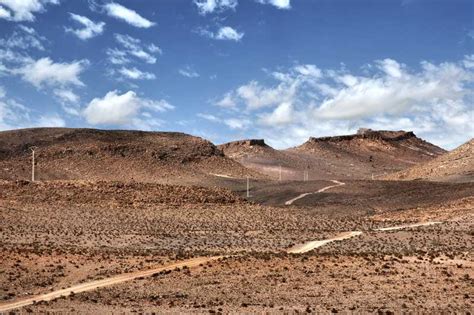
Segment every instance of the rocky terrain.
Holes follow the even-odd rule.
[[[240,177],[256,175],[225,156],[215,145],[204,139],[180,133],[82,129],[52,128],[36,128],[0,132],[0,179],[13,180],[25,180],[31,178],[31,155],[30,148],[36,147],[36,179],[41,180],[100,180],[178,183],[182,184],[199,182],[202,178],[211,177],[210,173],[223,173]]]
[[[375,131],[368,129],[360,129],[357,134],[341,136],[317,138],[311,138],[306,142],[299,146],[285,150],[276,150],[265,144],[263,140],[246,140],[227,143],[219,146],[225,155],[239,162],[245,166],[276,179],[301,180],[305,178],[312,180],[338,178],[372,178],[399,171],[430,160],[446,152],[444,150],[417,137],[413,132],[397,131]]]
[[[238,257],[204,265],[192,270],[175,270],[168,274],[143,279],[93,292],[83,294],[33,307],[34,311],[74,312],[78,310],[96,312],[196,313],[291,313],[374,313],[383,314],[419,312],[434,313],[464,313],[472,308],[472,267],[450,262],[449,257],[444,260],[434,260],[424,255],[417,256],[367,255],[319,255],[301,257],[287,256]],[[406,288],[400,292],[400,287]]]
[[[450,156],[451,152],[433,159],[443,151],[405,132],[381,132],[363,131],[359,135],[313,139],[300,147],[282,151],[274,150],[262,141],[249,140],[216,147],[207,141],[183,134],[77,129],[37,129],[0,133],[0,252],[0,312],[115,313],[380,313],[472,313],[474,309],[474,250],[474,181],[368,180],[370,166],[380,172],[409,166],[408,160],[414,163],[431,162]],[[296,177],[308,161],[321,164],[320,171],[307,180],[275,180],[258,174],[278,175],[261,166],[280,167]],[[29,169],[29,147],[38,146],[38,181],[27,181]],[[248,170],[237,162],[242,160],[253,161],[246,164],[254,170]],[[343,163],[354,163],[343,175]],[[466,165],[462,161],[457,170],[464,170]],[[463,151],[468,159],[473,152]]]
[[[432,160],[412,167],[390,175],[386,176],[387,179],[409,180],[424,179],[439,181],[454,181],[463,182],[474,181],[474,139],[472,139],[455,149]]]

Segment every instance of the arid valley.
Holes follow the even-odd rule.
[[[418,138],[413,133],[363,130],[357,135],[314,139],[300,147],[287,150],[275,150],[260,140],[239,141],[217,147],[208,141],[183,134],[167,133],[48,128],[0,132],[0,240],[2,255],[0,278],[0,312],[160,313],[339,312],[418,313],[473,312],[474,259],[473,255],[474,221],[474,149],[472,140],[456,150],[447,152]],[[31,163],[30,147],[36,147],[36,181],[30,181]]]
[[[474,314],[474,0],[0,0],[0,314],[433,314]]]

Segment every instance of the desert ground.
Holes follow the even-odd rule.
[[[240,163],[241,155],[227,155],[211,143],[181,134],[134,134],[87,130],[40,130],[36,133],[31,130],[0,133],[0,248],[2,255],[0,274],[0,312],[69,313],[376,313],[472,313],[474,309],[474,182],[469,161],[444,174],[453,151],[446,153],[405,133],[390,134],[391,138],[356,137],[357,145],[354,156],[381,156],[375,164],[361,161],[350,176],[340,175],[343,169],[331,167],[334,157],[318,153],[310,161],[317,161],[335,172],[313,172],[309,178],[280,178]],[[32,144],[38,147],[38,180],[32,183],[28,177],[29,149]],[[264,155],[254,156],[253,160],[268,158],[268,164],[280,165],[288,152],[265,150]],[[411,145],[418,145],[426,152],[416,158],[414,149],[404,158],[407,136]],[[381,174],[393,168],[395,178],[370,178],[374,168]],[[390,164],[393,156],[416,163],[417,170],[410,171],[412,163]],[[423,167],[435,170],[438,159],[444,172],[429,171],[422,174]],[[308,151],[296,157],[293,149],[293,161],[304,161]],[[421,179],[397,178],[404,171]],[[305,171],[295,163],[290,165],[293,173]],[[344,139],[344,151],[351,150],[351,139]],[[88,179],[86,175],[96,170],[96,177]],[[471,151],[461,150],[464,156],[473,156]],[[72,166],[85,155],[86,162]],[[380,154],[362,153],[372,148]],[[244,154],[248,154],[248,143],[244,141]],[[61,151],[65,145],[71,150]],[[94,164],[88,171],[87,163]]]

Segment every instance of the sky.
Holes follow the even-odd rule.
[[[302,144],[307,138],[355,133],[359,127],[388,130],[410,130],[422,138],[450,150],[474,137],[474,1],[467,0],[109,0],[0,0],[0,130],[35,127],[79,127],[109,129],[134,129],[158,131],[180,131],[205,138],[217,144],[244,138],[262,138],[277,149]]]

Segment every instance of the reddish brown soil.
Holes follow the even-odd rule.
[[[207,140],[180,133],[82,129],[52,128],[37,128],[0,132],[0,179],[15,180],[19,179],[24,180],[31,178],[31,155],[30,148],[36,147],[36,179],[41,180],[105,180],[173,183],[198,183],[207,177],[213,177],[209,173],[224,173],[238,177],[255,176],[255,172],[250,172],[239,164],[225,157],[219,149]]]
[[[280,313],[334,313],[339,312],[374,313],[415,312],[436,313],[451,312],[460,313],[472,311],[472,296],[473,274],[472,269],[467,267],[434,262],[427,256],[399,257],[378,255],[344,256],[323,255],[298,257],[286,256],[276,257],[268,256],[237,258],[204,265],[199,269],[175,271],[166,275],[162,275],[79,295],[32,307],[33,311],[87,312],[190,313],[259,313],[263,312]]]
[[[474,309],[474,250],[474,183],[442,183],[417,181],[348,180],[343,177],[366,176],[372,164],[380,170],[402,167],[393,157],[413,157],[415,162],[432,158],[420,151],[431,147],[408,133],[383,133],[316,141],[328,155],[321,154],[321,180],[301,181],[275,181],[259,178],[250,178],[250,197],[246,198],[246,176],[259,176],[226,157],[208,141],[181,134],[59,129],[41,129],[0,133],[0,179],[0,204],[0,305],[23,298],[124,273],[164,266],[192,257],[231,255],[232,257],[195,267],[157,273],[151,276],[21,308],[20,312],[100,313],[289,313],[304,312],[383,313],[472,313]],[[329,243],[302,255],[286,255],[287,248],[310,241],[330,239],[349,231],[363,232],[352,238]],[[34,143],[38,148],[38,177],[62,180],[31,182],[9,180],[27,176],[29,170],[28,149]],[[299,153],[291,150],[275,153],[298,158],[289,161],[293,171],[300,162],[316,161],[311,152]],[[376,231],[381,227],[391,227],[428,220],[442,223],[390,231]],[[306,196],[286,207],[285,201],[335,184],[326,178],[343,180],[344,185]],[[334,177],[348,161],[355,163],[349,174]],[[372,163],[357,162],[367,154],[374,154]],[[274,155],[273,148],[264,148],[265,154]],[[251,146],[263,147],[261,143],[247,143]],[[100,181],[78,180],[91,177]],[[209,173],[234,177],[230,178],[213,175]],[[187,184],[169,185],[164,182]]]
[[[425,163],[422,163],[413,167],[385,177],[388,179],[410,180],[419,179],[425,179],[442,181],[470,182],[474,181],[474,139],[471,140],[457,148],[432,160]]]
[[[239,162],[245,166],[270,176],[275,179],[281,177],[285,180],[303,180],[305,171],[309,179],[313,180],[341,178],[369,178],[376,177],[402,170],[417,164],[428,161],[444,153],[444,150],[417,137],[412,132],[396,131],[381,131],[363,130],[359,133],[354,135],[318,138],[310,138],[305,144],[286,150],[276,150],[265,144],[263,140],[246,140],[232,142],[218,146],[225,154],[225,155]]]

